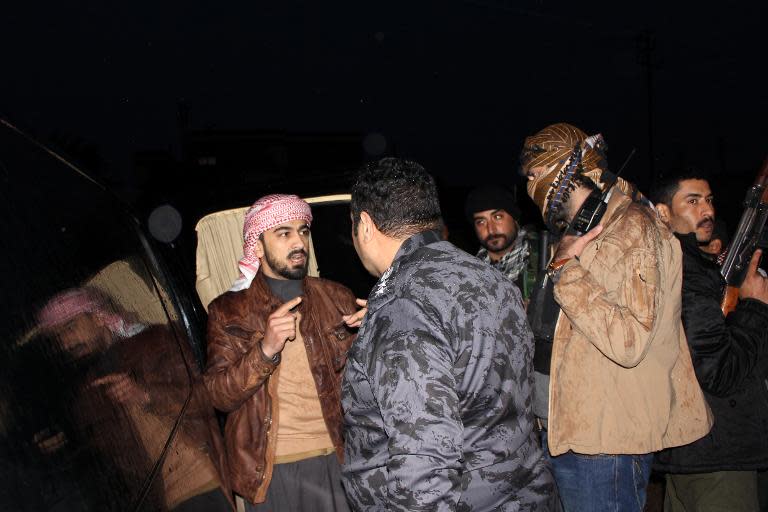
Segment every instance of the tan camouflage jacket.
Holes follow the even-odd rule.
[[[694,441],[707,434],[712,424],[712,416],[695,376],[681,321],[682,254],[678,241],[650,208],[634,203],[621,192],[615,191],[602,222],[605,227],[602,233],[587,246],[578,260],[573,259],[563,266],[554,289],[561,312],[555,332],[551,366],[548,437],[550,451],[554,456],[570,450],[583,454],[644,454]]]

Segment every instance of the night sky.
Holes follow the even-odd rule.
[[[463,187],[482,181],[513,182],[522,138],[553,122],[566,121],[606,137],[614,170],[634,146],[639,151],[626,173],[642,187],[649,185],[648,66],[651,62],[653,138],[656,169],[692,163],[720,173],[754,173],[766,153],[768,102],[766,91],[766,2],[715,4],[667,2],[570,2],[490,0],[311,2],[135,2],[17,2],[4,8],[0,33],[3,49],[0,111],[41,138],[73,136],[96,148],[110,172],[130,182],[135,151],[153,149],[179,150],[178,103],[188,106],[192,128],[381,133],[397,154],[419,160],[445,183]]]

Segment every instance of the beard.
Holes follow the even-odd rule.
[[[265,258],[270,268],[279,275],[287,279],[296,280],[300,280],[307,276],[309,259],[306,251],[302,249],[297,249],[292,251],[287,254],[284,260],[281,260],[269,250],[265,243],[264,248]],[[304,255],[304,263],[298,265],[291,262],[291,258],[297,255]]]
[[[481,244],[486,250],[494,252],[494,253],[504,251],[510,247],[515,242],[517,233],[513,232],[508,235],[501,234],[491,235],[482,240]]]

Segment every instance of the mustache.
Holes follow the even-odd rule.
[[[498,235],[491,235],[485,238],[483,241],[487,243],[495,239],[501,239],[506,240],[509,238],[505,235],[501,234],[496,234]]]
[[[698,222],[696,226],[697,228],[702,227],[706,225],[714,226],[714,219],[710,217],[707,217]]]
[[[291,258],[294,256],[299,255],[303,255],[304,257],[308,257],[308,256],[307,252],[303,249],[298,249],[291,251],[287,256],[287,258]]]

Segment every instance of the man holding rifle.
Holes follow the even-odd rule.
[[[725,282],[716,263],[701,250],[710,242],[715,224],[713,197],[708,181],[700,171],[690,169],[665,177],[650,196],[662,219],[680,240],[683,256],[682,319],[696,373],[716,420],[710,434],[691,444],[657,453],[656,468],[668,472],[666,483],[665,511],[693,511],[728,510],[734,512],[759,510],[758,499],[757,470],[768,467],[768,390],[765,379],[767,358],[766,347],[768,332],[768,281],[757,272],[761,251],[754,252],[744,281],[739,290],[739,301],[735,309],[726,316],[721,311]]]

